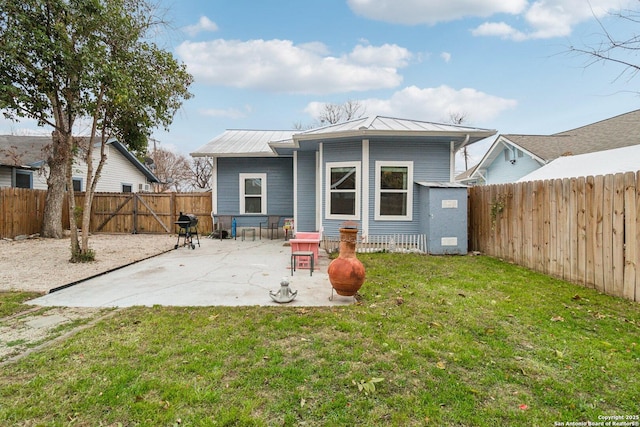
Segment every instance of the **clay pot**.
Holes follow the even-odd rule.
[[[338,294],[344,296],[351,296],[355,295],[362,285],[365,279],[365,269],[362,263],[357,259],[355,250],[356,248],[356,239],[358,231],[356,228],[340,228],[340,235],[339,257],[335,259],[329,264],[328,271],[329,279],[333,287]]]

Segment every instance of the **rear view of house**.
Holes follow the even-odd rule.
[[[212,182],[212,211],[214,215],[233,215],[237,220],[238,227],[254,227],[271,215],[293,218],[296,231],[320,231],[327,235],[337,235],[340,224],[346,221],[357,222],[364,241],[374,236],[395,234],[418,235],[425,233],[426,203],[421,197],[420,188],[427,183],[453,181],[455,154],[461,147],[494,135],[497,131],[476,128],[378,116],[374,116],[302,132],[279,131],[228,130],[194,152],[191,156],[212,158],[214,166]]]

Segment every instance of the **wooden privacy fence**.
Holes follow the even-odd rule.
[[[612,175],[472,187],[469,191],[469,248],[575,283],[594,288],[604,293],[640,302],[640,172]]]
[[[5,187],[0,189],[0,238],[13,238],[19,235],[28,235],[39,233],[41,229],[46,196],[47,191]]]
[[[94,195],[90,228],[91,232],[124,233],[175,233],[177,229],[174,223],[181,212],[193,214],[198,217],[198,230],[201,235],[212,231],[211,204],[211,192],[201,193],[98,193]],[[40,232],[42,225],[46,194],[45,190],[38,190],[7,188],[0,188],[0,238],[13,238],[19,235],[28,235]],[[65,199],[63,211],[63,228],[69,229],[68,204]],[[81,208],[85,197],[84,193],[76,193],[76,205]]]

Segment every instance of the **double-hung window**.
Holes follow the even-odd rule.
[[[252,174],[240,173],[240,214],[267,214],[266,173],[258,174]]]
[[[326,200],[326,217],[332,219],[348,219],[355,220],[359,219],[360,199],[360,162],[334,162],[326,164],[327,187]]]
[[[376,171],[375,182],[375,220],[403,220],[408,221],[412,220],[413,202],[413,162],[387,161],[377,161],[375,164]]]

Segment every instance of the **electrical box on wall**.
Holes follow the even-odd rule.
[[[421,233],[427,235],[427,251],[431,254],[466,254],[468,249],[467,224],[467,209],[468,187],[462,184],[445,182],[418,182],[420,190],[420,223]]]

